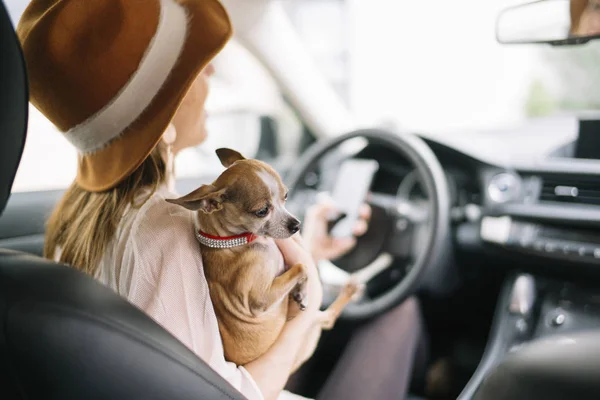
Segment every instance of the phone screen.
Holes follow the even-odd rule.
[[[367,160],[351,159],[343,162],[337,177],[332,194],[332,197],[341,215],[335,222],[330,232],[332,236],[340,238],[353,236],[352,230],[358,218],[359,208],[365,201],[372,182],[373,178],[379,167],[378,163],[373,160]]]

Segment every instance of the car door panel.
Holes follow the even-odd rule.
[[[6,208],[0,219],[0,248],[10,249],[23,251],[41,256],[43,249],[43,241],[45,229],[45,224],[52,210],[62,195],[63,191],[59,190],[57,191],[45,191],[35,192],[13,193],[10,198]]]

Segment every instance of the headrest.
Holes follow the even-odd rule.
[[[19,43],[9,16],[4,4],[0,0],[0,215],[5,208],[24,147],[27,129],[28,113],[28,86],[25,69],[25,64]]]

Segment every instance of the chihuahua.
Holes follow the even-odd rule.
[[[308,303],[306,285],[307,281],[306,266],[299,264],[287,267],[274,239],[287,239],[300,230],[300,221],[286,210],[287,189],[274,169],[264,162],[245,158],[234,150],[221,148],[215,152],[226,169],[212,184],[203,185],[185,196],[167,201],[196,212],[196,235],[201,247],[205,274],[209,287],[210,295],[217,317],[226,359],[238,365],[243,365],[263,355],[277,339],[286,321],[306,309]],[[349,282],[328,309],[319,313],[316,324],[320,324],[322,329],[330,329],[337,318],[359,289],[358,285]],[[290,300],[298,304],[288,309]]]

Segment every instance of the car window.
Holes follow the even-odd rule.
[[[359,18],[352,15],[352,2],[345,0],[283,0],[282,4],[298,35],[325,77],[341,99],[347,106],[351,106],[350,101],[351,97],[352,69],[353,56],[355,51],[353,47],[353,22]]]
[[[344,100],[361,124],[394,126],[414,131],[445,134],[495,129],[522,123],[531,118],[600,109],[598,94],[600,83],[600,42],[591,42],[585,45],[568,47],[539,45],[502,45],[496,41],[495,23],[498,13],[506,7],[527,2],[523,0],[460,0],[435,2],[384,0],[360,1],[336,0],[281,0],[300,37],[322,72]]]
[[[12,192],[51,190],[65,188],[72,182],[76,174],[77,162],[77,152],[52,123],[45,118],[36,108],[30,105],[29,110],[28,132],[24,150],[13,185]]]
[[[208,139],[200,146],[182,151],[176,159],[176,172],[178,177],[184,178],[214,175],[223,169],[213,150],[221,147],[231,147],[249,158],[260,158],[273,164],[286,165],[298,154],[304,131],[303,126],[293,111],[285,101],[276,84],[261,64],[238,42],[232,40],[214,61],[216,72],[211,79],[211,91],[206,106],[209,117],[207,121]],[[23,155],[13,186],[13,192],[24,192],[59,189],[64,189],[72,182],[76,174],[77,156],[76,152],[59,131],[35,107],[30,106],[28,135]]]

